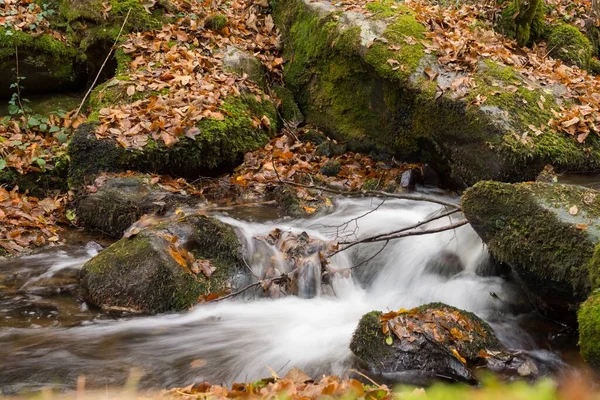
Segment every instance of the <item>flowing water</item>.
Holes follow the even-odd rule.
[[[275,300],[262,298],[249,289],[243,296],[196,307],[188,312],[168,315],[127,317],[107,315],[92,311],[72,296],[64,311],[69,317],[51,318],[52,313],[30,314],[42,317],[42,323],[28,320],[26,314],[15,312],[14,303],[22,300],[10,299],[0,305],[0,387],[6,393],[45,386],[73,388],[78,376],[85,375],[89,385],[99,387],[121,384],[132,368],[140,368],[143,374],[142,384],[148,387],[180,386],[200,381],[229,384],[235,381],[249,381],[270,375],[268,367],[283,375],[291,367],[299,367],[314,377],[320,374],[343,374],[355,364],[348,345],[359,318],[370,310],[394,310],[439,301],[473,312],[490,322],[502,342],[510,348],[538,351],[538,356],[559,364],[558,356],[537,347],[536,340],[521,328],[525,298],[515,285],[495,273],[484,245],[469,225],[454,230],[392,241],[383,248],[384,242],[356,246],[335,256],[330,263],[338,270],[352,269],[351,275],[344,271],[334,276],[330,285],[321,287],[319,296],[308,299],[291,296]],[[372,198],[339,200],[332,214],[307,219],[252,222],[237,215],[218,215],[221,220],[235,226],[246,245],[246,257],[255,272],[259,275],[276,252],[254,237],[267,235],[274,227],[298,233],[306,231],[312,238],[350,240],[399,229],[414,224],[443,211],[443,207],[430,203]],[[25,298],[44,295],[26,290],[38,287],[39,283],[66,271],[76,272],[86,260],[97,252],[97,246],[89,245],[85,248],[68,249],[7,261],[0,268],[2,272],[17,262],[22,282],[18,293]],[[461,217],[457,216],[436,221],[436,225],[445,225]],[[443,269],[452,264],[453,275]]]

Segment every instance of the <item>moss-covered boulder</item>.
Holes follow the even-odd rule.
[[[532,365],[530,360],[516,357],[509,361],[509,352],[501,345],[488,324],[473,314],[441,303],[431,303],[409,310],[402,310],[385,314],[375,311],[365,314],[361,319],[353,335],[350,346],[352,351],[366,367],[369,373],[394,381],[422,384],[440,377],[457,381],[474,382],[473,368],[487,366],[497,372],[517,372],[521,365]],[[535,366],[528,369],[521,367],[521,373],[535,371]],[[495,361],[501,359],[507,362],[502,366]]]
[[[591,43],[587,37],[574,26],[566,24],[562,24],[553,27],[549,36],[547,45],[551,56],[560,59],[571,65],[576,65],[582,68],[589,68],[591,65],[591,60],[593,52],[593,48]]]
[[[530,292],[542,299],[550,308],[563,307],[574,308],[587,297],[591,288],[600,285],[600,265],[597,248],[600,237],[600,192],[575,186],[540,183],[509,184],[494,182],[480,182],[465,192],[462,198],[463,211],[474,229],[488,246],[491,253],[497,261],[510,265]]]
[[[257,149],[266,144],[277,130],[277,114],[275,106],[270,100],[257,101],[255,96],[243,96],[227,98],[219,110],[224,114],[224,119],[206,118],[195,125],[199,132],[194,138],[182,136],[177,143],[167,147],[162,141],[154,141],[151,137],[143,149],[125,149],[114,140],[97,138],[95,134],[97,125],[93,123],[81,125],[74,134],[69,146],[69,154],[71,161],[69,179],[70,185],[78,185],[101,171],[121,171],[130,170],[168,174],[194,179],[203,175],[212,175],[234,167],[243,161],[244,153]],[[258,125],[254,122],[265,117],[272,121],[268,127]]]
[[[596,369],[600,369],[600,291],[596,289],[581,306],[578,312],[579,336],[579,346],[581,355],[586,362]]]
[[[432,165],[445,181],[460,186],[469,186],[480,180],[522,181],[534,179],[545,164],[552,164],[559,170],[592,170],[600,168],[600,139],[592,138],[582,146],[573,139],[552,130],[547,124],[562,104],[554,89],[529,80],[512,67],[488,59],[479,61],[473,77],[445,69],[442,61],[425,48],[427,29],[417,19],[413,11],[401,3],[385,0],[371,2],[366,5],[366,13],[346,12],[326,1],[290,0],[276,2],[275,20],[282,31],[285,63],[284,78],[287,85],[294,93],[307,122],[321,128],[354,151],[379,150],[403,160],[426,162]],[[470,80],[474,83],[456,91],[456,85]],[[539,133],[530,129],[544,126]]]
[[[188,216],[183,219],[161,223],[115,243],[90,260],[83,266],[80,277],[90,303],[105,309],[126,309],[140,312],[155,313],[185,309],[197,303],[200,296],[210,293],[219,293],[231,287],[234,278],[243,272],[241,246],[232,228],[212,218],[201,216]]]
[[[80,198],[77,205],[77,213],[78,219],[86,228],[102,232],[116,238],[120,238],[126,230],[141,217],[146,214],[164,214],[167,210],[171,210],[178,204],[186,204],[197,202],[197,200],[163,190],[156,186],[144,182],[144,176],[112,177],[100,187],[95,193],[91,193]]]

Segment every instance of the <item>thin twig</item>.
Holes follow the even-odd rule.
[[[392,198],[410,200],[428,202],[439,204],[459,210],[461,209],[460,205],[449,201],[442,200],[432,196],[420,195],[406,193],[406,194],[389,193],[382,191],[343,191],[320,186],[308,185],[285,180],[279,180],[280,182],[288,185],[324,191],[331,193],[349,196],[358,196],[362,197],[366,195],[383,196]]]
[[[22,112],[24,117],[27,118],[26,112],[24,107],[22,103],[21,92],[21,88],[20,81],[21,79],[19,71],[19,63],[18,50],[18,46],[15,46],[15,50],[16,72],[16,83],[17,97],[19,104],[19,106]]]
[[[113,52],[116,47],[121,36],[130,14],[132,9],[129,8],[119,32],[115,40],[113,45],[100,68],[95,78],[90,87],[83,98],[74,116],[74,118],[78,116],[86,100],[95,86],[106,64],[110,58]]]
[[[371,243],[379,241],[384,241],[390,239],[395,239],[394,235],[413,230],[419,227],[434,221],[448,216],[455,213],[459,212],[460,210],[455,209],[433,217],[427,219],[417,223],[408,227],[403,228],[396,231],[389,232],[365,238],[357,241],[346,243],[340,243],[346,245],[346,246],[334,252],[326,257],[329,258],[342,251],[344,251],[356,245],[363,243]],[[422,232],[428,232],[427,230]]]
[[[381,385],[374,381],[374,380],[363,373],[355,369],[351,369],[348,371],[353,372],[361,376],[369,381],[376,386],[376,387],[381,388]]]
[[[383,246],[373,255],[367,259],[359,263],[350,268],[350,270],[352,270],[356,268],[366,264],[382,253],[389,243],[390,240],[386,240]]]

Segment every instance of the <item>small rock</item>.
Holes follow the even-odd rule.
[[[320,171],[323,175],[331,177],[336,176],[338,175],[341,169],[341,163],[338,161],[328,161],[320,170]]]
[[[416,185],[421,178],[420,173],[417,169],[410,169],[403,172],[400,177],[400,186],[405,189],[411,190],[415,188]]]

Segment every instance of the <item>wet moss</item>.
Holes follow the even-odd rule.
[[[275,86],[272,88],[280,101],[279,109],[282,121],[299,122],[304,121],[304,116],[298,106],[295,100],[293,93],[288,89],[282,86]]]
[[[341,169],[341,163],[336,160],[332,160],[334,161],[329,161],[324,165],[321,167],[320,171],[323,175],[332,177],[338,175]]]
[[[393,348],[385,343],[386,338],[382,331],[382,327],[380,317],[382,313],[378,311],[371,311],[361,318],[357,327],[353,334],[350,344],[350,349],[357,357],[368,365],[379,365],[385,362],[388,358],[393,357]]]
[[[554,57],[562,60],[569,64],[576,65],[582,68],[586,69],[590,67],[591,59],[593,52],[592,46],[588,38],[575,27],[567,24],[561,24],[552,28],[551,32],[548,38],[548,49],[550,49],[550,54]]]
[[[552,304],[576,304],[586,297],[600,268],[595,261],[594,252],[600,230],[596,222],[600,214],[600,202],[593,191],[578,187],[537,183],[509,184],[494,182],[480,182],[465,192],[462,199],[464,213],[473,227],[486,243],[495,259],[511,266],[519,275],[529,290]],[[570,215],[569,211],[574,204],[579,208],[576,216]],[[583,224],[584,229],[578,229],[576,224]]]
[[[499,351],[503,349],[489,325],[474,314],[442,303],[429,303],[406,311],[406,317],[416,319],[422,324],[430,312],[439,313],[435,318],[441,318],[445,315],[451,315],[461,319],[460,323],[452,322],[452,318],[446,319],[447,330],[453,329],[459,331],[463,331],[472,337],[468,340],[461,340],[453,337],[446,343],[440,342],[437,346],[447,346],[446,351],[451,354],[450,347],[454,341],[461,356],[465,357],[469,363],[478,361],[480,350]],[[387,345],[382,329],[381,317],[382,313],[378,311],[372,311],[362,317],[353,335],[350,345],[350,349],[358,358],[376,371],[380,368],[385,369],[396,364],[401,357],[409,355],[410,347],[399,344],[400,340],[391,332]],[[410,332],[417,335],[424,334],[420,331]],[[430,338],[429,340],[435,341],[438,339]],[[427,357],[421,353],[419,356]]]
[[[591,366],[596,369],[600,369],[600,290],[595,290],[581,306],[578,312],[579,336],[579,344],[580,352],[584,360]]]

